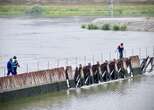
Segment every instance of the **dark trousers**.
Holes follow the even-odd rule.
[[[123,57],[123,52],[119,52],[119,58],[122,59]]]
[[[12,73],[12,69],[6,69],[8,70],[7,75],[7,76],[11,75],[9,74]]]
[[[12,74],[15,75],[17,74],[17,67],[12,67]]]

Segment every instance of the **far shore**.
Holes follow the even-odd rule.
[[[115,18],[96,18],[96,19],[92,21],[92,24],[98,25],[103,24],[113,24],[111,25],[116,24],[125,24],[127,27],[127,31],[141,31],[154,32],[154,17],[119,17]]]
[[[110,6],[106,4],[101,3],[99,4],[86,4],[68,5],[62,5],[64,4],[56,5],[51,4],[47,5],[43,5],[39,4],[35,5],[28,5],[24,4],[20,5],[10,4],[0,4],[0,17],[4,17],[7,16],[9,17],[22,16],[47,17],[56,17],[75,16],[98,16],[107,17],[111,16],[112,10],[113,12],[113,16],[116,17],[154,17],[154,4],[115,4],[113,5],[113,9],[110,8]]]

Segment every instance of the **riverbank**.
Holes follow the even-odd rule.
[[[126,31],[141,31],[154,32],[154,17],[124,17],[126,18],[123,17],[119,18],[96,18],[96,19],[91,22],[93,23],[87,24],[82,24],[81,28],[86,28],[90,30],[112,30],[117,31],[119,30],[124,31],[128,30]]]
[[[9,5],[2,5],[1,3],[0,8],[0,17],[5,16],[33,16],[48,17],[59,16],[57,17],[68,16],[110,16],[111,13],[109,11],[109,6],[104,4],[97,4],[91,5],[93,4],[71,5],[13,5],[15,4]],[[113,6],[113,16],[122,16],[120,17],[127,16],[154,16],[154,4],[117,4]]]

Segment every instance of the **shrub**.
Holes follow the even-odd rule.
[[[113,30],[116,30],[114,31],[120,30],[120,26],[116,24],[114,25],[113,26]]]
[[[90,30],[94,29],[98,29],[97,25],[93,24],[88,24],[88,27],[86,27]]]
[[[123,31],[127,30],[127,26],[128,25],[124,24],[120,26],[120,30]]]
[[[81,28],[85,29],[87,27],[85,26],[87,25],[83,24],[82,23]]]
[[[34,16],[42,15],[43,11],[43,8],[39,5],[36,5],[32,6],[28,11],[27,9],[26,14]]]
[[[103,30],[110,30],[110,24],[103,24],[102,29]]]

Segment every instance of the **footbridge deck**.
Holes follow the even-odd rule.
[[[21,74],[14,76],[10,76],[0,77],[0,101],[12,100],[14,99],[37,95],[44,93],[68,89],[72,88],[76,88],[83,87],[88,85],[99,84],[103,82],[106,82],[114,80],[131,78],[131,77],[144,74],[145,72],[149,72],[153,71],[154,67],[154,57],[148,57],[141,60],[140,60],[138,56],[130,56],[129,58],[117,59],[118,60],[115,59],[111,61],[106,61],[102,63],[98,62],[92,66],[90,62],[89,64],[84,66],[80,65],[74,69],[70,66],[44,70],[26,73]]]

